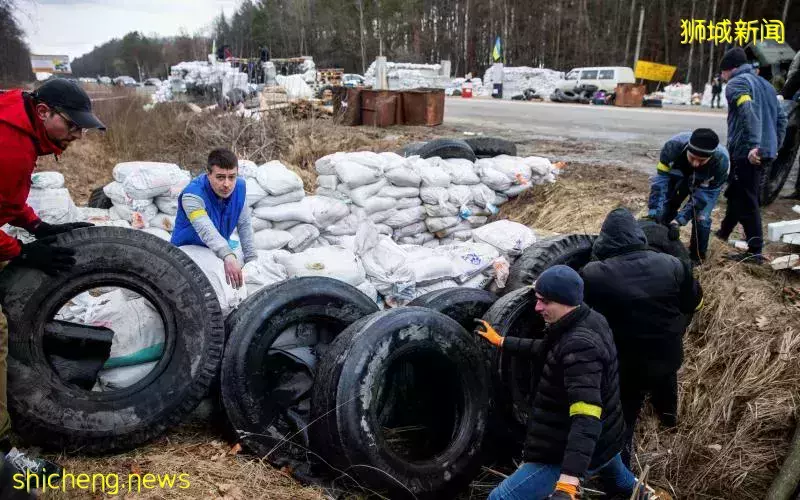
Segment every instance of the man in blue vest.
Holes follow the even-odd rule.
[[[171,241],[175,246],[196,245],[208,247],[223,261],[227,282],[236,289],[243,285],[242,266],[235,252],[239,242],[229,239],[234,230],[238,231],[245,263],[257,259],[249,210],[246,206],[246,185],[243,179],[238,178],[238,161],[234,153],[229,150],[220,148],[214,150],[209,154],[206,173],[197,177],[184,189],[179,198],[178,212]]]

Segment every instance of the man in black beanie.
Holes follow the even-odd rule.
[[[728,104],[728,147],[732,166],[730,174],[729,189],[725,192],[728,199],[727,212],[719,230],[716,234],[721,240],[727,240],[736,226],[742,224],[748,244],[748,252],[729,256],[733,260],[758,264],[762,263],[763,235],[760,212],[760,189],[763,176],[769,175],[771,164],[776,157],[784,139],[787,123],[787,117],[777,98],[775,89],[767,80],[758,77],[752,65],[747,62],[745,51],[738,46],[725,52],[720,65],[722,78],[728,82],[725,93]]]
[[[711,214],[716,204],[722,187],[727,180],[730,162],[727,149],[720,144],[717,134],[712,129],[703,128],[690,132],[684,132],[669,139],[662,148],[656,174],[651,180],[651,186],[648,204],[648,218],[673,227],[677,236],[679,226],[692,222],[692,232],[690,242],[690,253],[692,261],[699,264],[706,256],[711,228]]]
[[[595,475],[602,479],[608,495],[622,494],[628,499],[636,487],[636,479],[629,469],[622,464],[620,453],[622,447],[624,428],[619,394],[617,356],[611,332],[605,318],[583,303],[583,281],[577,272],[567,266],[556,265],[544,271],[535,282],[536,310],[547,324],[543,340],[501,336],[487,323],[481,320],[485,329],[475,331],[492,344],[510,354],[534,359],[535,371],[531,386],[533,396],[523,453],[524,463],[489,494],[489,500],[542,500],[546,498],[569,500],[577,498],[580,481]],[[636,498],[650,498],[642,490]]]

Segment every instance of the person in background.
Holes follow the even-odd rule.
[[[767,173],[781,146],[786,132],[787,118],[774,89],[768,81],[757,76],[752,65],[748,64],[745,51],[740,47],[735,47],[725,52],[720,65],[722,78],[728,82],[726,89],[726,99],[728,103],[728,149],[732,164],[728,189],[726,193],[728,200],[726,215],[716,236],[726,242],[739,222],[743,226],[748,245],[748,252],[728,256],[733,260],[757,264],[763,263],[763,234],[760,211],[760,189],[762,177]]]
[[[706,257],[712,224],[711,215],[715,207],[722,187],[727,180],[730,161],[726,148],[719,144],[719,138],[713,130],[702,128],[694,131],[681,133],[669,139],[662,148],[656,174],[652,179],[648,204],[648,217],[663,224],[672,226],[675,233],[679,234],[678,228],[692,221],[692,232],[690,240],[690,253],[692,261],[699,265]]]
[[[702,289],[694,277],[689,263],[683,263],[675,257],[648,249],[646,236],[631,213],[623,208],[618,208],[609,213],[593,246],[592,259],[581,271],[585,286],[585,301],[607,320],[612,332],[619,359],[619,379],[622,410],[626,425],[625,444],[622,453],[623,464],[630,466],[633,436],[638,415],[647,395],[663,425],[674,428],[677,424],[678,393],[677,374],[683,359],[683,336],[689,322],[690,315],[702,307]]]
[[[715,107],[722,108],[721,103],[722,83],[720,75],[715,75],[711,83],[712,97],[711,104],[712,109],[716,106],[714,104],[716,100],[717,106]]]
[[[63,79],[52,79],[30,93],[15,89],[0,95],[0,198],[0,225],[8,224],[25,229],[37,239],[32,243],[24,243],[0,231],[0,261],[39,269],[50,275],[69,270],[75,263],[74,250],[57,246],[56,235],[80,228],[93,225],[85,222],[50,224],[41,220],[27,202],[31,185],[31,175],[36,167],[37,157],[51,155],[59,156],[71,143],[82,138],[87,129],[105,130],[105,126],[92,112],[91,101],[85,91],[75,82]],[[0,334],[0,448],[3,458],[0,462],[0,497],[7,493],[3,480],[21,471],[42,474],[45,470],[55,474],[59,468],[48,461],[29,457],[12,448],[10,440],[11,422],[7,406],[7,373],[8,333],[4,328]]]
[[[240,244],[230,238],[234,230],[238,230],[244,261],[246,263],[257,259],[249,208],[245,207],[246,195],[246,185],[243,179],[238,178],[238,161],[234,153],[229,150],[220,148],[214,150],[209,154],[206,173],[192,180],[179,196],[178,212],[171,241],[175,246],[196,245],[208,247],[223,261],[227,283],[235,288],[239,289],[243,285],[242,264],[234,251]]]
[[[566,266],[558,265],[546,269],[535,282],[536,311],[542,315],[546,324],[544,338],[538,340],[501,336],[485,321],[479,320],[485,329],[476,329],[477,334],[509,354],[533,359],[536,367],[532,382],[533,397],[523,453],[524,463],[490,493],[489,500],[509,500],[576,499],[581,480],[596,475],[602,480],[608,494],[624,494],[627,498],[633,493],[637,482],[630,470],[622,464],[620,453],[624,436],[624,426],[619,393],[617,355],[611,332],[605,319],[583,302],[583,281],[576,271]],[[646,495],[636,498],[650,498]]]

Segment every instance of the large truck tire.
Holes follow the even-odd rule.
[[[74,249],[77,263],[71,270],[52,277],[40,271],[12,263],[0,273],[0,300],[8,321],[9,339],[8,377],[8,400],[15,432],[27,442],[50,449],[96,453],[129,449],[146,443],[179,423],[194,410],[206,393],[219,367],[224,340],[223,317],[214,290],[200,268],[180,249],[150,234],[118,227],[89,227],[58,235],[56,245]],[[55,372],[44,349],[45,327],[67,301],[83,292],[98,287],[121,287],[134,291],[149,301],[160,315],[165,328],[164,352],[153,369],[143,378],[127,388],[108,392],[94,392],[65,382]]]
[[[544,239],[536,242],[525,250],[510,268],[508,281],[503,291],[507,293],[532,284],[539,275],[546,269],[554,265],[563,264],[578,270],[590,261],[592,246],[596,237],[592,235],[580,234],[570,234]]]
[[[436,139],[426,143],[418,149],[415,154],[424,159],[434,157],[439,157],[445,159],[466,159],[473,162],[476,160],[476,156],[471,147],[465,141],[456,139]]]

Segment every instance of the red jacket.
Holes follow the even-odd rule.
[[[31,176],[36,166],[37,157],[52,154],[59,155],[62,151],[47,138],[43,123],[34,115],[32,105],[28,99],[23,96],[21,90],[15,90],[0,95],[0,226],[7,223],[30,231],[41,221],[27,202],[31,184]],[[7,261],[19,255],[21,246],[16,239],[0,230],[0,261]]]

